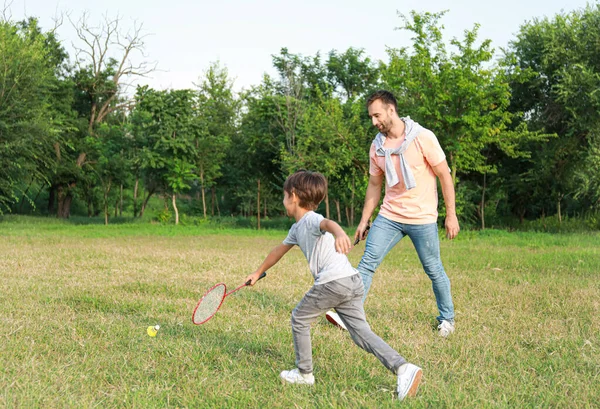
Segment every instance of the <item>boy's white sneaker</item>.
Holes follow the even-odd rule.
[[[285,370],[281,372],[280,377],[283,381],[288,383],[297,384],[314,385],[315,381],[313,373],[308,374],[304,374],[300,373],[298,368],[295,368],[291,370]]]
[[[336,312],[332,311],[328,311],[326,314],[326,319],[331,323],[341,329],[346,330],[347,330],[347,328],[342,320]]]
[[[445,338],[447,337],[455,331],[455,328],[454,323],[451,322],[446,320],[442,320],[438,326],[438,332],[439,336]]]
[[[415,396],[422,376],[422,369],[413,364],[407,363],[398,368],[397,391],[398,399],[401,400],[408,396],[411,397]]]

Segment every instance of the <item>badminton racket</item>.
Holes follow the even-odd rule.
[[[214,316],[221,306],[226,297],[251,284],[251,280],[249,280],[227,294],[227,292],[225,283],[219,283],[208,290],[200,300],[193,311],[192,322],[197,325],[204,324]],[[265,277],[267,272],[263,272],[259,277],[257,281]]]

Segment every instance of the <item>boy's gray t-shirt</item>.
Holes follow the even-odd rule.
[[[336,252],[335,247],[335,239],[333,235],[320,229],[320,223],[324,220],[323,216],[313,211],[309,211],[297,222],[290,229],[288,235],[283,243],[287,245],[298,245],[307,259],[310,270],[315,280],[315,285],[326,283],[330,281],[358,274],[357,270],[353,268],[346,255]]]

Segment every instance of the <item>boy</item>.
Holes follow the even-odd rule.
[[[320,173],[305,171],[298,171],[286,179],[283,187],[284,195],[283,203],[288,215],[296,220],[284,241],[270,252],[257,270],[246,278],[253,286],[261,274],[272,267],[295,245],[299,246],[308,261],[310,270],[315,280],[313,287],[308,291],[293,311],[291,321],[297,368],[281,372],[280,376],[283,381],[294,384],[314,384],[310,330],[310,326],[319,316],[334,307],[348,329],[354,342],[364,350],[375,355],[385,367],[397,374],[397,386],[398,400],[415,395],[422,375],[422,369],[409,363],[372,331],[366,321],[362,300],[364,290],[361,277],[351,265],[346,255],[351,248],[350,239],[338,224],[314,212],[325,196],[327,189],[326,179]]]

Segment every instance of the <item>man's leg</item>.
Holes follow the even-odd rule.
[[[365,246],[365,251],[357,268],[362,278],[364,286],[364,290],[363,303],[370,289],[374,272],[381,263],[390,250],[403,238],[405,234],[402,230],[402,224],[397,222],[392,221],[380,215],[378,215],[373,223],[368,234]]]
[[[454,308],[451,293],[450,281],[445,271],[441,261],[438,231],[437,223],[422,225],[413,225],[403,224],[404,230],[412,241],[417,252],[425,272],[431,280],[434,294],[439,312],[438,321],[443,321],[454,322]]]

